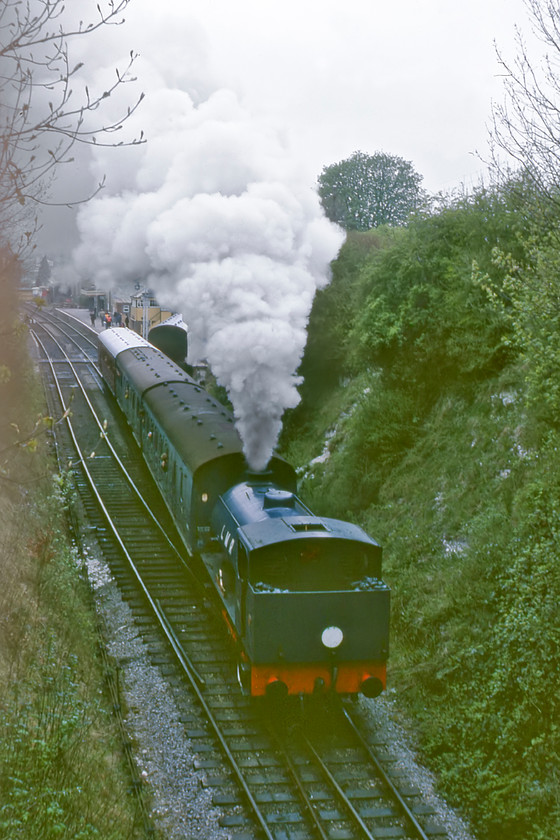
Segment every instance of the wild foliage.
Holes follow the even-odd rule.
[[[439,774],[444,791],[471,816],[479,840],[544,840],[560,831],[558,697],[560,579],[557,558],[559,553],[560,397],[560,287],[555,226],[534,225],[515,184],[453,203],[436,215],[417,219],[406,229],[376,232],[375,245],[364,253],[350,237],[335,268],[333,284],[317,298],[304,368],[309,375],[321,370],[323,360],[314,356],[331,346],[336,376],[304,384],[302,405],[289,417],[285,439],[288,455],[301,463],[301,491],[318,511],[356,519],[384,545],[385,575],[393,589],[392,647],[389,686],[414,719],[420,747]]]
[[[10,580],[15,590],[0,597],[3,618],[1,670],[3,690],[0,706],[0,836],[12,838],[68,838],[121,840],[134,837],[134,816],[127,796],[127,779],[112,722],[101,689],[99,664],[95,662],[96,638],[85,582],[79,579],[77,559],[68,546],[60,516],[62,499],[56,491],[43,495],[33,494],[37,507],[22,512],[16,503],[6,504],[4,493],[2,533],[3,548],[10,548],[2,553],[2,577]],[[15,539],[14,530],[24,526],[27,540]]]
[[[0,837],[41,840],[86,838],[129,839],[139,835],[127,789],[129,778],[122,761],[120,745],[104,693],[100,662],[95,659],[98,641],[88,587],[79,571],[78,558],[69,544],[64,514],[68,501],[62,481],[52,479],[54,465],[47,446],[49,422],[26,353],[26,338],[6,293],[3,300],[0,360],[9,362],[9,374],[0,386],[0,574],[2,582],[0,597]]]
[[[369,155],[356,151],[350,158],[324,168],[318,180],[319,194],[327,217],[348,230],[362,231],[385,225],[403,225],[411,214],[421,206],[424,196],[421,186],[422,178],[414,169],[411,163],[397,156],[379,152]]]

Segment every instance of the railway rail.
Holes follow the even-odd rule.
[[[233,837],[302,840],[317,837],[339,840],[358,838],[435,838],[447,836],[415,789],[386,768],[373,743],[366,737],[353,704],[333,698],[332,702],[255,701],[243,696],[237,686],[235,652],[218,619],[212,592],[199,573],[196,558],[189,558],[176,535],[168,512],[113,402],[107,399],[95,360],[95,338],[91,329],[63,314],[46,312],[35,316],[31,326],[52,415],[63,419],[55,425],[60,462],[71,470],[85,516],[150,648],[152,657],[168,675],[183,712],[182,717],[198,757],[195,768],[205,772],[205,784],[214,790],[213,803],[222,810],[221,824]]]

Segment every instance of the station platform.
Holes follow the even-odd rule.
[[[94,325],[91,325],[90,310],[85,308],[60,308],[60,311],[81,321],[98,333],[105,329],[101,322],[99,316],[96,317]]]

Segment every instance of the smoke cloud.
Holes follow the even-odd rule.
[[[154,291],[161,304],[181,313],[189,326],[189,362],[206,361],[230,397],[249,466],[257,470],[265,469],[278,438],[283,412],[299,403],[297,370],[306,344],[306,329],[314,294],[329,281],[329,266],[344,240],[341,231],[325,219],[315,193],[303,177],[279,130],[248,112],[233,89],[218,82],[204,51],[204,32],[169,0],[158,5],[158,20],[166,19],[166,36],[146,38],[141,15],[151,19],[152,3],[134,0],[127,24],[110,34],[116,45],[123,38],[123,56],[132,42],[141,55],[134,70],[147,96],[127,127],[127,133],[141,128],[149,141],[142,146],[95,150],[92,168],[96,177],[106,174],[106,188],[79,211],[78,224],[81,240],[73,258],[82,278],[94,280],[98,287],[124,288],[138,282]],[[166,4],[174,16],[171,21],[161,13]],[[196,62],[181,58],[196,53]]]

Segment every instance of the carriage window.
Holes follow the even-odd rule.
[[[249,575],[252,586],[258,591],[336,591],[354,589],[365,589],[376,582],[375,570],[378,562],[372,552],[363,544],[340,540],[321,540],[295,540],[278,544],[251,554]]]

